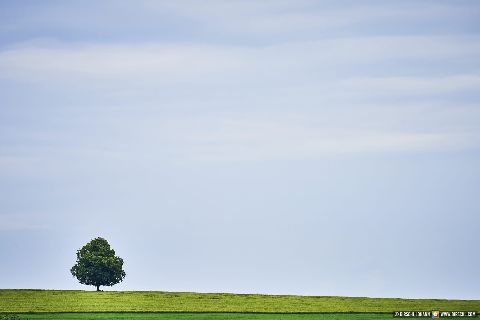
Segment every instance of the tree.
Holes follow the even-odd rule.
[[[125,271],[122,269],[123,265],[123,259],[119,257],[115,256],[115,252],[107,241],[101,237],[97,237],[77,251],[77,259],[76,263],[70,270],[73,276],[76,277],[81,284],[96,286],[98,292],[100,290],[100,286],[112,286],[122,281],[126,275]]]

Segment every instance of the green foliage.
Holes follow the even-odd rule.
[[[411,299],[350,297],[314,296],[263,295],[253,294],[186,293],[149,291],[100,292],[84,291],[38,290],[22,290],[0,289],[0,312],[24,313],[31,312],[127,312],[190,312],[223,313],[227,312],[274,313],[335,312],[381,313],[386,312],[413,310],[421,311],[430,310],[463,310],[480,311],[480,300]]]
[[[111,286],[120,282],[125,278],[126,274],[123,268],[123,260],[119,257],[115,256],[115,251],[111,248],[109,243],[103,238],[97,237],[88,243],[77,252],[77,259],[76,263],[70,270],[73,276],[77,278],[81,284],[96,286],[98,292],[100,286]]]

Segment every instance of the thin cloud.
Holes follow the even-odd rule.
[[[230,83],[239,83],[247,77],[250,82],[252,74],[260,81],[278,82],[281,74],[289,74],[289,79],[311,77],[311,70],[320,70],[315,74],[315,78],[330,77],[337,73],[344,77],[359,67],[394,61],[403,61],[407,63],[412,61],[426,62],[434,56],[437,62],[449,59],[470,59],[480,54],[480,41],[475,37],[400,37],[366,37],[300,42],[262,47],[218,45],[192,45],[139,43],[135,45],[115,44],[36,44],[7,49],[0,52],[0,77],[4,79],[19,79],[25,81],[58,81],[62,83],[77,79],[86,81],[82,86],[88,86],[90,80],[107,81],[114,83],[122,82],[129,85],[140,78],[144,84],[159,84],[184,82],[215,83],[221,84],[226,80]]]
[[[440,94],[464,91],[480,91],[480,76],[475,74],[463,74],[457,75],[438,77],[374,77],[357,78],[341,81],[340,86],[344,88],[349,94],[366,95],[371,95],[374,91],[376,95],[385,96],[412,95],[423,95]]]
[[[461,148],[467,148],[476,144],[475,136],[464,133],[432,132],[415,132],[375,131],[356,128],[332,128],[312,127],[307,124],[292,125],[291,121],[278,122],[226,121],[222,123],[216,123],[215,129],[211,126],[207,126],[204,130],[190,131],[184,144],[179,146],[185,161],[248,161],[284,159],[309,159],[352,154],[369,153],[392,153],[446,151]]]
[[[16,215],[10,214],[8,215],[4,214],[0,214],[0,232],[5,231],[3,232],[10,231],[26,231],[41,230],[48,229],[48,225],[44,223],[40,223],[32,222],[30,217],[27,217],[23,215]]]
[[[202,46],[168,46],[146,44],[134,47],[123,45],[96,45],[49,47],[37,47],[9,50],[0,54],[0,70],[2,70],[2,77],[10,77],[28,80],[54,80],[74,78],[107,80],[123,79],[131,77],[140,77],[153,78],[153,80],[165,79],[171,81],[179,78],[192,77],[197,77],[210,73],[214,73],[219,70],[223,71],[237,67],[235,60],[227,55],[228,51]]]
[[[444,23],[446,19],[450,20],[454,17],[475,17],[475,12],[468,6],[430,3],[426,4],[416,4],[418,10],[412,10],[411,4],[407,1],[388,5],[377,3],[373,6],[369,4],[355,4],[347,6],[340,6],[314,1],[264,1],[260,2],[244,1],[212,1],[195,2],[190,0],[186,6],[184,2],[170,2],[146,1],[142,2],[144,8],[156,12],[168,11],[179,17],[187,18],[198,23],[199,27],[231,35],[274,36],[282,35],[281,41],[298,38],[300,33],[303,38],[306,33],[310,39],[327,38],[347,29],[351,33],[360,28],[364,33],[381,34],[381,30],[373,28],[364,29],[376,23],[398,24],[404,26],[405,22],[414,23],[435,21]]]

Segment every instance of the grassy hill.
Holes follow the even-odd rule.
[[[375,313],[387,313],[403,310],[416,310],[420,311],[437,310],[464,310],[480,311],[480,300],[407,299],[348,297],[271,295],[243,294],[198,293],[162,292],[158,291],[106,292],[79,291],[43,290],[22,290],[0,289],[0,313],[72,313],[111,312],[134,313],[138,312],[187,313],[307,313],[334,312]]]

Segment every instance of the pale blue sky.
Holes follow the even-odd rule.
[[[127,279],[111,289],[399,297],[480,299],[479,259],[480,178],[480,1],[319,1],[295,0],[255,1],[190,1],[0,1],[0,288],[95,289],[80,285],[69,274],[77,249],[96,236],[106,237],[126,263]]]

